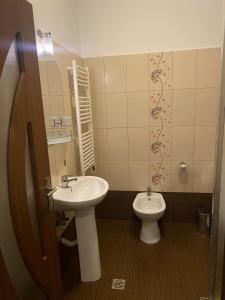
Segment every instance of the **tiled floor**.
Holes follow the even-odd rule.
[[[71,266],[66,275],[64,281],[64,299],[83,300],[126,300],[199,300],[200,296],[207,296],[209,287],[209,237],[197,233],[195,225],[190,223],[167,223],[162,227],[163,234],[160,243],[153,245],[147,245],[139,240],[139,224],[129,221],[107,220],[98,220],[98,229],[102,270],[102,276],[100,280],[94,283],[80,283],[79,272],[76,261]],[[127,280],[125,290],[114,290],[111,288],[113,278],[119,278]]]

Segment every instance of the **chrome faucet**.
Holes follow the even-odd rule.
[[[150,200],[151,192],[151,186],[148,186],[147,189],[147,196],[149,196],[149,200]]]
[[[60,187],[63,188],[69,188],[69,182],[76,181],[79,179],[76,177],[75,177],[68,175],[63,175],[61,178],[61,183]]]

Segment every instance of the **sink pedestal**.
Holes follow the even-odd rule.
[[[95,210],[93,206],[89,208],[84,208],[80,210],[75,211],[75,216],[76,226],[78,245],[79,256],[81,276],[81,281],[85,282],[89,282],[98,280],[101,276],[101,270],[100,261],[98,240],[96,224],[95,215]]]

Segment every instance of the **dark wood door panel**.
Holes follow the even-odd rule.
[[[28,118],[28,104],[24,96],[26,88],[25,74],[21,74],[21,75],[15,97],[10,125],[10,129],[8,149],[8,175],[9,191],[11,206],[11,211],[14,224],[15,232],[21,254],[34,280],[39,284],[41,288],[47,291],[47,278],[45,262],[39,252],[34,239],[28,206],[26,180],[25,160],[26,150],[26,142]]]
[[[13,285],[12,284],[6,268],[1,251],[1,248],[0,251],[0,299],[9,300],[19,300],[19,297],[18,297]]]
[[[35,40],[35,33],[33,20],[32,7],[26,0],[0,0],[0,77],[3,70],[6,58],[12,43],[15,42],[17,46],[17,53],[20,71],[20,76],[15,93],[11,115],[8,144],[8,186],[12,218],[18,245],[22,257],[27,268],[33,279],[49,298],[53,300],[62,299],[61,283],[57,244],[55,230],[55,223],[54,214],[49,211],[48,204],[46,197],[46,180],[50,175],[45,129],[43,109]],[[34,236],[29,211],[27,195],[26,166],[26,148],[28,136],[31,160],[35,199],[40,240],[41,246],[41,250],[37,247]]]

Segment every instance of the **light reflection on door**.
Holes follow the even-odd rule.
[[[7,150],[9,130],[9,126],[14,96],[20,76],[20,71],[17,54],[16,39],[15,39],[10,48],[0,80],[0,139],[1,143],[0,148],[0,247],[9,273],[12,281],[19,295],[25,300],[32,299],[47,299],[33,281],[26,268],[22,259],[17,245],[12,222],[9,202],[7,164]],[[27,186],[28,198],[30,201],[29,205],[33,228],[36,228],[34,197],[32,197],[33,191],[31,171],[30,155],[27,147],[26,155],[27,169]],[[38,244],[38,235],[36,234],[37,239]]]

